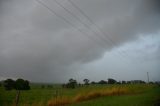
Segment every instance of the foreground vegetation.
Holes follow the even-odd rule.
[[[157,85],[139,84],[131,84],[115,85],[117,84],[109,85],[88,85],[80,87],[76,87],[75,89],[63,88],[59,85],[45,86],[45,87],[40,84],[32,84],[31,86],[31,90],[27,91],[22,91],[21,93],[20,102],[19,106],[52,106],[56,105],[68,104],[72,106],[107,106],[105,105],[112,106],[159,106],[158,102],[160,99],[160,89]],[[14,90],[10,91],[6,91],[3,87],[0,87],[0,106],[12,106],[14,102],[16,93]]]
[[[102,97],[88,101],[81,102],[79,103],[73,104],[70,106],[160,106],[160,89],[156,87],[154,88],[149,89],[144,92],[134,94],[130,95],[123,95],[119,96],[119,95],[112,96],[108,96]]]

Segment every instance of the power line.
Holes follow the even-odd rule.
[[[92,28],[85,23],[76,15],[63,6],[61,3],[56,0],[54,0],[55,2],[56,3],[66,11],[76,19],[82,24],[90,30],[98,37],[101,37],[97,35],[99,34],[95,31],[93,30],[92,29]],[[100,39],[102,40],[106,43],[105,39]]]
[[[66,11],[76,19],[82,24],[94,33],[94,35],[95,35],[99,38],[100,37],[102,41],[103,40],[108,46],[108,44],[112,46],[114,46],[114,43],[110,42],[108,42],[108,39],[104,38],[106,36],[101,37],[103,36],[98,36],[99,35],[97,31],[93,30],[89,25],[84,22],[75,14],[65,7],[59,2],[56,0],[54,0],[56,3]],[[118,54],[122,57],[124,57],[124,55],[122,54],[123,53],[118,51]],[[102,35],[105,33],[101,33]],[[95,25],[97,26],[96,23]],[[110,38],[109,40],[111,40]],[[88,16],[88,18],[89,18],[89,17]],[[94,22],[93,21],[93,23],[94,23]],[[99,27],[99,29],[100,29],[100,28]]]
[[[107,33],[103,31],[99,26],[95,24],[93,20],[84,12],[83,13],[82,9],[77,6],[73,1],[69,0],[67,0],[70,4],[76,8],[83,16],[87,18],[90,22],[91,23],[103,34],[101,35],[105,35],[107,36],[103,36],[106,38],[107,38],[107,39],[110,43],[111,45],[116,47],[118,45],[106,34]],[[122,53],[123,54],[127,52],[122,51],[124,52],[119,52],[123,57]],[[111,35],[111,34],[110,33],[110,35]],[[127,55],[128,54],[126,54],[126,55]]]
[[[103,32],[104,35],[106,35],[101,29],[100,27],[96,25],[92,19],[85,13],[76,5],[75,4],[75,3],[70,0],[66,0],[69,2],[71,3],[69,4],[72,4],[81,14],[87,18],[90,22],[91,23],[95,26],[96,26],[99,31],[102,32]],[[108,36],[108,40],[111,42],[113,42],[112,39],[111,40]]]
[[[61,7],[71,15],[76,19],[82,24],[94,33],[96,36],[101,38],[101,40],[103,40],[107,45],[108,43],[108,41],[104,38],[101,37],[103,36],[98,36],[98,33],[91,28],[90,26],[85,23],[76,15],[70,11],[68,10],[70,9],[65,8],[61,3],[56,0],[54,0],[56,4],[57,4]],[[121,54],[122,57],[124,57],[124,54],[123,56],[122,52],[119,52],[119,56]],[[111,44],[110,42],[109,45],[114,46],[114,43]],[[88,18],[89,18],[89,17],[88,16]],[[97,25],[96,24],[96,26],[97,26]]]
[[[56,15],[56,16],[60,18],[64,21],[69,24],[78,31],[85,35],[89,38],[93,40],[98,43],[96,40],[89,36],[75,25],[62,16],[60,15],[52,9],[46,5],[46,4],[39,0],[36,0],[37,2],[46,8],[52,13]],[[101,48],[106,49],[105,47],[100,46]]]
[[[47,5],[40,0],[36,0],[37,2],[46,8],[52,13],[56,15],[56,16],[60,18],[64,21],[69,24],[74,28],[80,32],[85,35],[89,38],[93,40],[98,44],[99,44],[97,41],[91,37],[89,36],[75,25],[69,21],[64,17],[60,15],[52,9],[49,7],[47,6],[49,5]],[[100,46],[101,45],[98,45],[102,48],[106,50],[106,47],[103,47],[103,45]]]

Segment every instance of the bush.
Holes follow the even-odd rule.
[[[77,85],[77,81],[71,78],[70,80],[69,78],[69,82],[67,84],[63,84],[63,87],[70,88],[74,89]]]
[[[99,84],[107,84],[107,81],[102,80],[97,83]]]
[[[108,84],[115,84],[117,81],[115,79],[109,78],[108,80]]]

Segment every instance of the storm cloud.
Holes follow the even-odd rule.
[[[142,36],[159,36],[160,26],[160,6],[159,8],[160,3],[159,0],[90,0],[56,0],[60,3],[68,10],[77,16],[81,21],[78,20],[70,14],[59,5],[53,0],[40,0],[40,2],[36,2],[39,0],[1,0],[0,3],[0,77],[11,77],[15,78],[20,77],[28,79],[32,81],[45,82],[62,82],[69,79],[66,78],[73,77],[75,73],[83,73],[84,68],[83,66],[98,60],[103,59],[106,52],[111,52],[127,44],[127,43],[134,42]],[[72,3],[79,7],[93,22],[87,19]],[[156,55],[157,57],[160,45],[156,43]],[[51,9],[50,10],[40,3],[41,2],[43,3]],[[83,22],[90,27],[84,26]],[[57,13],[55,14],[51,11],[52,10]],[[91,74],[95,72],[90,71]]]

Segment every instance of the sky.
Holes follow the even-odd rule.
[[[84,78],[88,78],[91,81],[107,80],[109,78],[113,78],[118,81],[125,80],[142,80],[147,81],[147,72],[149,72],[150,81],[160,81],[160,20],[160,0],[0,0],[0,80],[8,78],[21,78],[36,82],[44,82],[63,83],[68,81],[68,79],[73,78],[80,82],[82,82]]]

